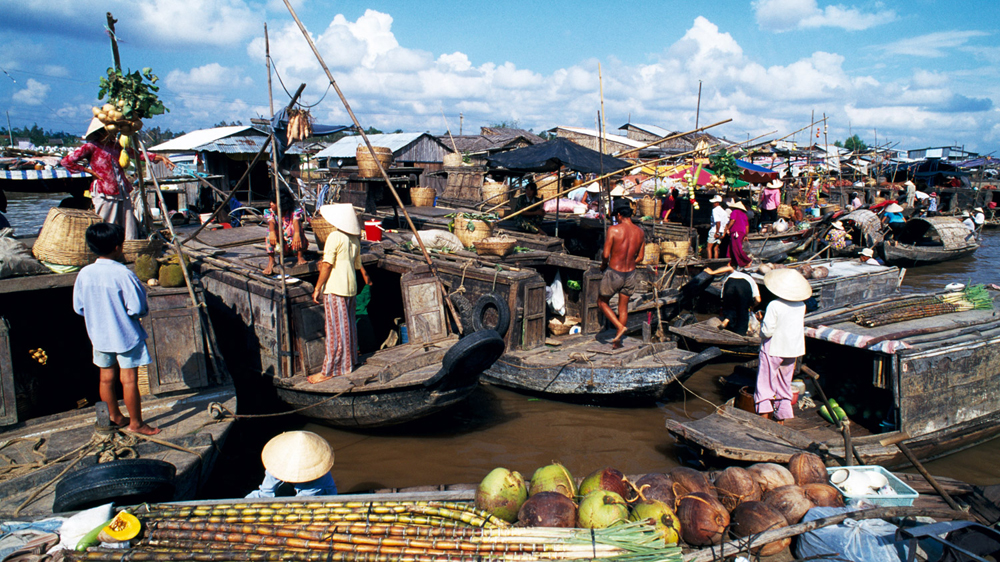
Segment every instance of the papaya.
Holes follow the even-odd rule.
[[[834,419],[826,406],[824,405],[819,408],[819,415],[824,419],[830,423],[835,423]]]
[[[848,417],[844,409],[838,406],[837,406],[833,408],[833,413],[841,420],[846,420],[849,418]]]

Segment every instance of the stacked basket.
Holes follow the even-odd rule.
[[[163,246],[162,240],[156,239],[148,240],[145,239],[141,240],[125,240],[123,247],[124,258],[126,263],[131,263],[135,262],[138,256],[146,254],[151,255],[155,255],[160,252]]]
[[[50,209],[40,233],[32,249],[33,255],[41,261],[59,265],[74,266],[85,266],[95,261],[97,257],[87,246],[84,234],[90,225],[103,222],[100,216],[91,211],[56,207]]]
[[[637,205],[638,207],[640,217],[650,216],[656,218],[659,214],[660,200],[647,196],[646,196],[639,200]]]
[[[435,202],[436,192],[434,188],[426,187],[415,187],[410,189],[410,198],[413,205],[417,207],[433,207]]]
[[[781,204],[777,209],[777,216],[787,220],[791,220],[794,216],[794,211],[792,206],[785,204]]]
[[[556,197],[559,192],[559,185],[558,178],[555,174],[536,180],[536,184],[538,193],[542,200],[547,200]]]
[[[641,262],[642,265],[655,265],[659,263],[660,255],[660,246],[655,242],[650,242],[645,244],[643,260]]]
[[[502,205],[508,202],[509,198],[507,185],[505,184],[497,182],[485,182],[482,188],[482,197],[487,206],[495,206]]]
[[[660,243],[659,249],[660,255],[664,263],[667,263],[687,257],[690,251],[690,241],[664,241]]]
[[[476,219],[468,219],[459,215],[454,218],[454,233],[459,239],[465,247],[472,247],[478,242],[491,236],[492,232],[492,226],[490,223]]]
[[[363,178],[370,178],[380,176],[379,167],[366,146],[359,145],[356,150],[356,156],[358,167],[358,175]],[[379,162],[381,162],[383,168],[388,168],[393,160],[393,154],[391,149],[386,147],[372,147]]]
[[[517,244],[517,239],[506,234],[498,236],[485,238],[474,243],[477,254],[481,256],[488,255],[492,255],[502,257],[509,255]]]

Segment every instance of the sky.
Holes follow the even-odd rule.
[[[815,0],[594,1],[578,0],[507,0],[500,2],[290,0],[363,127],[387,130],[478,133],[479,127],[507,121],[538,132],[558,126],[595,127],[603,103],[606,127],[612,133],[626,123],[648,124],[679,131],[732,118],[711,132],[733,140],[781,137],[826,116],[828,129],[816,140],[816,127],[794,136],[795,142],[833,142],[855,133],[868,143],[906,148],[954,145],[985,154],[1000,148],[1000,6],[989,0],[848,0],[844,3]],[[0,106],[14,127],[32,126],[83,134],[97,100],[98,80],[113,63],[105,13],[115,16],[123,68],[151,67],[160,78],[160,96],[171,112],[146,123],[180,132],[269,115],[264,26],[269,31],[274,103],[283,107],[299,83],[307,83],[302,100],[321,124],[350,124],[349,117],[282,0],[0,0]]]

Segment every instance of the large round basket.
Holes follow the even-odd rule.
[[[650,242],[645,244],[643,260],[641,262],[642,265],[655,265],[659,263],[660,255],[660,248],[658,244],[654,242]]]
[[[454,220],[454,233],[466,248],[473,246],[478,242],[491,236],[492,232],[492,226],[490,223],[476,219],[467,219],[461,216],[456,216]],[[470,230],[470,222],[472,229]]]
[[[664,263],[666,263],[687,257],[690,250],[690,242],[686,241],[662,241],[659,246],[660,256]]]
[[[32,253],[37,259],[59,265],[78,266],[88,265],[96,260],[97,256],[87,248],[85,237],[85,232],[90,225],[103,222],[100,216],[91,211],[55,207],[50,209],[38,238],[33,246]]]
[[[425,187],[414,187],[409,190],[412,204],[417,207],[433,207],[436,194],[435,188]]]
[[[324,246],[326,240],[331,232],[335,230],[335,227],[321,216],[317,215],[311,218],[311,225],[317,241],[320,251]]]
[[[501,257],[509,255],[517,244],[517,240],[513,237],[505,235],[504,236],[484,238],[474,244],[477,254],[481,256],[490,255]]]
[[[559,191],[559,185],[558,178],[556,175],[552,175],[536,180],[536,184],[538,193],[542,200],[547,200],[556,196]]]
[[[356,155],[358,166],[358,175],[365,178],[378,177],[380,174],[378,166],[366,146],[357,146]],[[393,156],[391,148],[375,146],[373,149],[377,158],[382,164],[382,168],[386,168],[393,162]]]
[[[646,196],[638,201],[638,208],[640,217],[650,216],[656,218],[657,216],[657,206],[658,201],[648,196]]]
[[[453,152],[444,155],[443,160],[443,167],[458,167],[462,165],[463,161],[463,154]]]
[[[144,239],[142,240],[125,240],[123,247],[124,258],[126,263],[131,263],[135,262],[138,256],[147,254],[152,255],[159,253],[163,246],[163,242],[158,239],[148,240]]]
[[[503,205],[508,202],[509,198],[508,189],[507,185],[499,182],[485,182],[482,188],[482,193],[483,201],[489,206]]]

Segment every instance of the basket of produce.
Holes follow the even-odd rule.
[[[664,263],[666,263],[687,257],[690,251],[690,241],[662,241],[659,245],[659,254]]]
[[[488,214],[460,213],[455,216],[452,224],[453,232],[459,239],[466,248],[472,247],[478,242],[491,236],[493,229],[493,223],[496,219],[496,215]]]
[[[548,327],[551,334],[556,336],[568,334],[574,325],[578,325],[581,321],[580,317],[568,316],[561,320],[558,318],[551,318],[548,323]]]
[[[144,240],[125,240],[123,247],[124,258],[126,263],[134,263],[139,255],[155,255],[163,248],[163,243],[160,239]]]
[[[660,246],[655,242],[649,242],[645,244],[644,252],[644,256],[641,262],[642,265],[656,265],[660,259]]]
[[[779,218],[783,218],[787,220],[791,220],[794,216],[794,211],[791,205],[784,204],[780,204],[777,210],[777,215]]]
[[[474,243],[476,253],[481,256],[491,255],[501,257],[509,255],[517,244],[516,238],[506,234],[485,238]]]
[[[482,188],[482,196],[485,203],[490,206],[502,205],[508,202],[509,198],[508,187],[506,184],[495,182],[485,182]]]
[[[443,167],[458,167],[462,165],[463,161],[463,156],[461,153],[453,152],[444,155],[443,160]]]
[[[317,215],[311,218],[310,223],[316,238],[319,247],[322,249],[329,235],[335,228],[332,224],[327,221],[320,215]]]
[[[92,263],[98,257],[86,247],[85,232],[90,225],[103,222],[100,216],[91,211],[56,207],[49,210],[41,231],[32,249],[33,255],[40,261],[69,266],[83,266]]]
[[[426,187],[414,187],[409,190],[412,204],[417,207],[433,207],[436,196],[436,192],[434,188]]]
[[[656,218],[658,215],[659,200],[646,196],[639,200],[637,205],[640,216],[645,217],[647,216]]]
[[[380,174],[378,166],[375,159],[365,145],[359,145],[356,150],[356,156],[358,167],[358,176],[365,178],[378,177]],[[387,168],[393,162],[393,154],[391,149],[386,147],[376,147],[372,147],[379,162],[381,162],[383,168]]]

